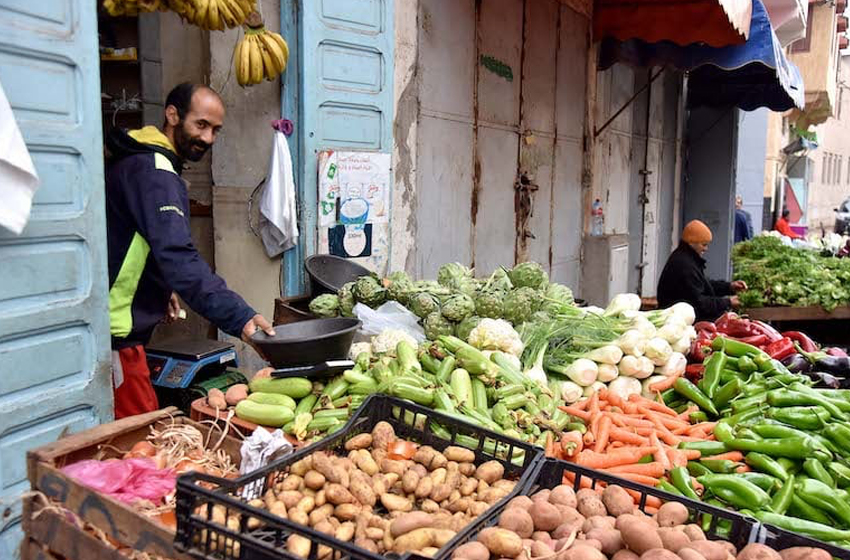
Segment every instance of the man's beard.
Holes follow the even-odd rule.
[[[175,147],[178,154],[182,159],[194,162],[200,161],[211,146],[198,138],[194,138],[185,130],[183,121],[175,129],[174,135],[175,141]]]

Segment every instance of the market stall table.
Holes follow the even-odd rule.
[[[846,346],[850,345],[850,306],[841,306],[829,312],[818,306],[810,306],[808,307],[767,307],[748,309],[743,313],[751,318],[770,323],[780,331],[797,330],[805,331],[813,338],[824,344]]]

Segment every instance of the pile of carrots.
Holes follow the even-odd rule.
[[[677,449],[680,442],[712,440],[715,422],[690,423],[689,416],[696,408],[677,413],[662,403],[632,394],[627,401],[603,388],[589,398],[570,406],[562,406],[561,410],[584,421],[587,429],[584,434],[578,431],[565,432],[559,441],[547,441],[546,456],[573,462],[584,467],[600,470],[637,483],[655,487],[673,467],[687,466],[688,461],[700,458],[700,451]],[[566,473],[565,482],[574,482],[572,473]],[[591,481],[584,476],[581,481],[589,486]],[[718,456],[711,458],[728,459],[733,457]]]

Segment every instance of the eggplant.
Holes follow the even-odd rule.
[[[822,388],[837,389],[842,388],[842,381],[836,377],[828,373],[816,371],[806,371],[806,375],[815,382],[815,388]]]
[[[839,357],[826,355],[824,356],[818,356],[815,365],[816,369],[832,374],[838,377],[845,378],[850,377],[850,358],[846,357]]]
[[[810,361],[805,358],[802,354],[796,353],[785,358],[781,361],[788,369],[790,371],[794,373],[805,373],[812,370],[812,365]]]

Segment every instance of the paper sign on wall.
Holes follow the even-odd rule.
[[[319,176],[318,221],[320,227],[329,227],[339,224],[347,225],[371,223],[387,223],[389,218],[390,192],[390,177],[391,155],[384,153],[332,151],[328,150],[320,153],[318,161]]]

